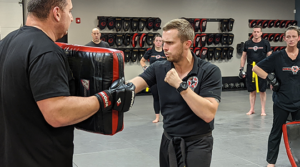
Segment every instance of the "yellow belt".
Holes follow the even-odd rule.
[[[259,93],[259,89],[258,78],[257,74],[253,71],[252,76],[252,82],[255,82],[256,88],[256,92]],[[256,64],[254,60],[253,63],[251,64],[252,66],[252,70],[253,68]]]

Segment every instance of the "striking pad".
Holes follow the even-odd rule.
[[[256,20],[251,20],[249,23],[249,27],[252,28],[255,26],[256,26]]]
[[[123,43],[123,34],[116,34],[115,37],[116,35],[115,40],[116,47],[117,46],[121,46]]]
[[[193,52],[194,52],[197,57],[200,57],[201,55],[201,49],[199,47],[195,47]]]
[[[207,52],[208,48],[204,47],[202,47],[200,53],[200,58],[202,59],[206,59],[207,57]]]
[[[232,45],[234,38],[234,34],[230,33],[228,34],[227,43],[228,45]]]
[[[220,58],[223,59],[227,58],[228,51],[228,47],[223,47],[222,50]]]
[[[284,141],[286,149],[287,154],[289,159],[292,166],[292,167],[296,167],[300,166],[300,132],[300,121],[295,121],[291,122],[284,124],[282,128]]]
[[[207,39],[207,38],[206,34],[201,34],[200,37],[200,45],[201,47],[205,47]]]
[[[131,42],[132,36],[131,38],[131,34],[128,34],[128,33],[124,35],[124,41],[123,42],[125,46],[129,46]]]
[[[99,18],[98,16],[98,26],[100,29],[101,30],[105,29],[107,24],[107,17],[100,16]]]
[[[116,19],[115,17],[115,28],[117,32],[121,31],[122,27],[122,18],[121,17],[117,17]]]
[[[146,18],[140,18],[139,21],[138,29],[139,31],[143,31],[146,24]]]
[[[281,20],[280,23],[279,27],[281,28],[285,28],[286,24],[286,20]]]
[[[280,26],[280,22],[282,21],[278,20],[275,20],[274,25],[275,28],[278,28]]]
[[[113,17],[109,17],[107,21],[107,26],[109,30],[111,30],[115,28],[115,18]]]
[[[200,30],[201,32],[205,32],[206,31],[207,23],[207,19],[201,19],[200,24]]]
[[[195,34],[193,45],[194,47],[198,47],[199,45],[200,39],[200,37],[201,39],[200,34]]]
[[[207,53],[207,58],[208,60],[212,60],[214,56],[214,48],[208,48]]]
[[[222,19],[221,21],[220,28],[221,32],[225,32],[227,29],[227,25],[229,21],[228,19]]]
[[[147,35],[146,33],[143,33],[140,37],[139,41],[139,45],[140,47],[144,47],[144,45]]]
[[[65,52],[68,58],[69,64],[76,82],[75,92],[75,96],[79,96],[86,97],[91,96],[101,91],[108,90],[113,82],[119,79],[124,78],[124,59],[123,52],[118,50],[103,48],[91,47],[75,45],[70,45],[61,43],[57,43]],[[75,124],[76,128],[91,132],[99,133],[108,135],[112,135],[123,130],[123,122],[124,112],[119,112],[113,109],[112,110],[100,111],[97,112],[92,116],[82,122]],[[106,99],[107,101],[110,99]]]
[[[132,36],[131,44],[132,42],[132,47],[136,47],[139,35],[140,34],[136,33]]]
[[[229,34],[225,33],[222,35],[221,44],[224,45],[228,45],[228,35]]]
[[[153,31],[154,29],[155,31],[161,29],[160,25],[161,27],[161,19],[159,18],[155,18],[154,21]]]
[[[233,29],[233,25],[235,20],[232,18],[230,18],[227,25],[227,29],[228,31],[232,31]]]
[[[146,42],[148,45],[152,45],[153,43],[154,38],[154,34],[152,33],[148,33],[146,37]]]
[[[123,53],[124,51],[124,58],[126,63],[130,61],[131,59],[131,50],[129,49],[124,49]]]
[[[140,61],[142,59],[146,51],[146,49],[142,48],[140,50],[139,48],[138,59]]]
[[[148,30],[152,30],[153,28],[154,23],[154,19],[150,17],[151,18],[148,18],[146,23],[146,27]]]
[[[280,39],[280,33],[279,35],[278,33],[274,35],[274,42],[278,42]]]
[[[274,27],[275,21],[273,20],[269,20],[268,23],[268,28],[270,28]]]
[[[214,34],[207,34],[207,45],[211,45],[213,43],[214,39]]]
[[[219,60],[220,58],[222,49],[217,47],[216,49],[215,47],[214,54],[214,58],[215,60]]]
[[[110,46],[113,46],[115,43],[115,34],[108,34],[108,40],[107,41]]]
[[[194,18],[194,31],[197,32],[199,31],[200,27],[200,19],[196,18],[195,20]]]
[[[134,31],[132,32],[137,31],[139,19],[137,18],[132,18],[131,23],[131,30]]]
[[[218,34],[214,34],[214,44],[217,45],[220,43],[222,36],[222,34],[220,33],[216,33]]]
[[[132,62],[136,62],[138,56],[139,50],[137,49],[132,49],[131,54],[131,60]]]
[[[130,27],[131,23],[131,19],[129,18],[124,18],[123,21],[123,29],[124,31],[128,31]]]
[[[233,47],[230,47],[228,48],[227,59],[231,59],[233,57],[233,53],[234,49]]]
[[[267,20],[263,20],[262,24],[262,28],[267,28],[268,26],[269,21]]]
[[[102,33],[100,39],[101,40],[107,42],[108,38],[108,35],[106,33]]]

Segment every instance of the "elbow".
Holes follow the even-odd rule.
[[[62,127],[66,125],[67,120],[61,116],[57,114],[54,113],[60,113],[56,111],[51,111],[49,110],[47,111],[42,112],[45,120],[48,124],[55,128],[57,128]]]
[[[51,126],[54,128],[57,128],[65,126],[64,122],[66,122],[61,119],[57,118],[45,118],[46,122]]]
[[[218,109],[213,108],[215,109],[212,109],[210,113],[203,119],[206,123],[211,123],[209,122],[213,121],[214,117],[215,117],[216,111]]]
[[[210,115],[212,116],[209,116],[203,120],[207,123],[211,123],[209,122],[213,121],[214,117],[214,115]]]

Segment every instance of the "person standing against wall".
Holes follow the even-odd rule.
[[[282,133],[282,126],[287,120],[289,114],[291,114],[293,120],[300,120],[300,83],[299,85],[300,77],[299,69],[300,65],[300,59],[299,50],[297,47],[297,43],[300,39],[300,32],[297,27],[291,26],[287,28],[284,34],[284,40],[287,44],[286,49],[274,53],[270,56],[258,63],[252,70],[257,73],[257,75],[268,80],[272,86],[273,94],[273,122],[272,129],[269,136],[267,157],[268,167],[274,167],[278,157],[279,150],[279,146],[281,141]]]
[[[258,82],[259,92],[260,92],[261,108],[261,115],[264,116],[266,115],[265,110],[266,96],[267,82],[266,80],[259,77],[257,77],[259,81],[254,81],[256,80],[254,76],[252,71],[253,65],[254,65],[262,60],[268,56],[272,53],[269,41],[266,40],[261,37],[262,35],[262,27],[258,25],[256,25],[253,29],[253,33],[252,31],[253,38],[245,42],[244,48],[240,63],[240,71],[239,75],[241,79],[246,77],[247,88],[248,92],[250,92],[249,98],[250,102],[250,109],[247,115],[250,115],[255,113],[254,108],[256,97],[256,91],[258,91],[255,82]],[[246,60],[247,60],[247,72],[245,73],[243,72]]]
[[[162,47],[162,38],[160,34],[156,34],[154,37],[153,47],[145,53],[143,57],[140,61],[140,63],[143,68],[143,70],[146,70],[147,66],[145,62],[148,58],[150,61],[150,65],[157,61],[160,61],[167,60],[163,50]],[[151,87],[151,92],[153,96],[153,101],[154,109],[156,117],[152,122],[155,123],[159,122],[160,110],[160,105],[158,93],[157,86],[156,84]]]
[[[101,33],[99,28],[95,28],[93,29],[92,30],[92,34],[91,32],[92,39],[93,40],[85,45],[85,46],[100,47],[110,48],[108,43],[104,41],[101,40]]]

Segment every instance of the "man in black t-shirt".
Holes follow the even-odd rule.
[[[255,113],[254,108],[256,97],[256,92],[260,91],[261,107],[261,114],[262,116],[266,115],[265,111],[266,95],[267,82],[266,80],[259,77],[255,77],[255,74],[253,75],[252,69],[254,65],[262,60],[267,56],[268,56],[272,53],[270,45],[270,43],[266,40],[261,37],[262,33],[262,27],[258,25],[253,28],[253,33],[252,31],[253,38],[245,42],[244,47],[243,53],[241,58],[240,69],[240,77],[246,78],[247,88],[250,93],[249,97],[250,103],[250,109],[247,115],[250,115]],[[243,74],[243,71],[246,60],[247,60],[247,68],[246,75]]]
[[[163,28],[163,34],[162,38],[164,43],[163,49],[168,61],[157,61],[150,66],[139,76],[131,80],[136,87],[136,93],[152,85],[157,84],[158,93],[160,98],[161,112],[164,118],[163,121],[164,133],[162,136],[160,151],[160,167],[178,166],[199,167],[210,167],[213,143],[212,131],[214,128],[214,118],[219,105],[221,95],[222,79],[220,69],[216,66],[208,62],[202,60],[189,50],[194,38],[194,30],[190,23],[184,19],[176,19],[167,23]]]
[[[91,33],[93,40],[85,45],[85,46],[100,47],[110,48],[108,43],[104,41],[103,41],[100,39],[101,37],[100,29],[98,28],[94,28],[93,30],[92,28],[92,33]]]
[[[65,52],[57,45],[54,42],[65,35],[73,19],[71,12],[72,8],[72,4],[71,0],[30,0],[28,3],[28,13],[26,25],[17,30],[10,33],[0,42],[0,135],[0,167],[72,167],[74,126],[73,125],[87,119],[98,111],[105,112],[116,103],[115,93],[113,89],[98,93],[94,96],[86,97],[80,97],[70,96],[69,85],[72,79],[72,75]],[[111,104],[106,104],[104,99],[112,99]],[[128,93],[132,94],[134,90],[132,90]]]
[[[300,38],[300,32],[297,27],[291,26],[285,31],[284,40],[286,41],[287,45],[286,49],[274,53],[257,64],[253,69],[260,77],[265,78],[271,82],[273,93],[273,124],[271,132],[269,136],[268,145],[267,162],[269,163],[268,167],[274,167],[277,160],[282,133],[282,126],[287,120],[289,114],[291,113],[293,120],[300,120],[300,83],[299,85],[300,77],[300,57],[299,50],[297,47],[297,43]],[[275,73],[275,77],[271,73]]]

